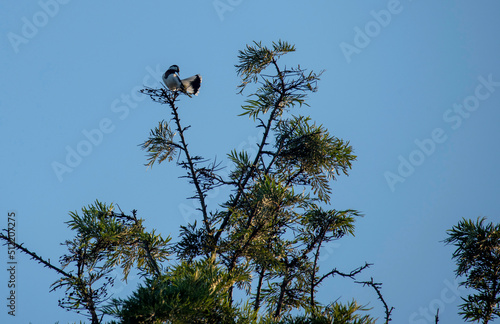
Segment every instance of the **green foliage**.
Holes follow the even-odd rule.
[[[242,82],[239,86],[241,93],[249,83],[257,83],[261,86],[251,95],[252,99],[246,99],[246,105],[241,106],[244,112],[239,115],[241,116],[247,115],[255,120],[261,115],[271,111],[273,117],[281,116],[283,112],[297,106],[307,105],[305,102],[307,92],[313,92],[317,91],[317,83],[322,73],[316,74],[311,71],[308,73],[299,67],[282,70],[278,67],[277,60],[284,54],[295,51],[295,47],[285,42],[279,41],[277,44],[273,42],[273,48],[269,49],[259,43],[255,43],[255,47],[250,46],[244,51],[240,51],[239,60],[240,64],[236,65],[238,75],[242,78]],[[270,65],[274,68],[273,74],[262,74]]]
[[[239,152],[239,154],[236,150],[232,150],[230,154],[228,154],[228,157],[234,165],[234,169],[231,174],[230,176],[232,180],[236,180],[243,176],[251,167],[251,163],[250,158],[247,152]]]
[[[145,285],[139,287],[137,291],[129,298],[125,300],[115,300],[107,309],[108,313],[115,315],[124,323],[162,323],[166,322],[175,323],[239,323],[246,322],[248,318],[245,312],[239,313],[239,310],[231,305],[228,299],[228,290],[237,281],[250,281],[249,272],[243,272],[236,275],[227,273],[224,269],[216,264],[214,257],[191,263],[183,262],[158,278],[146,280]],[[241,321],[237,320],[241,317]]]
[[[330,135],[321,125],[310,124],[310,117],[296,117],[294,116],[290,119],[280,120],[275,127],[275,141],[276,153],[275,153],[277,172],[282,175],[282,179],[291,179],[292,183],[310,185],[313,190],[313,193],[318,195],[318,199],[325,202],[329,202],[331,193],[329,182],[342,172],[347,175],[352,165],[352,161],[356,159],[356,156],[352,154],[352,148],[349,143]]]
[[[460,306],[462,310],[460,313],[467,321],[487,323],[500,316],[500,224],[495,224],[491,223],[485,224],[485,218],[478,218],[475,222],[471,220],[462,219],[458,224],[448,231],[448,238],[443,241],[447,244],[454,244],[457,248],[453,254],[453,258],[457,263],[456,276],[466,277],[465,281],[460,284],[477,292],[476,294],[472,294],[463,299],[465,303]]]
[[[242,82],[239,86],[242,92],[248,83],[257,82],[260,75],[263,70],[281,56],[287,53],[294,52],[296,47],[280,40],[278,43],[273,43],[272,49],[263,46],[261,42],[254,42],[253,46],[247,45],[245,50],[239,52],[238,57],[240,64],[236,65],[236,73],[242,77]]]
[[[354,236],[354,229],[355,217],[361,216],[360,213],[354,210],[346,210],[342,211],[332,210],[325,211],[321,208],[308,210],[301,219],[301,230],[300,239],[308,246],[314,245],[317,240],[321,240],[324,242],[328,242],[342,237],[348,234]]]
[[[82,215],[75,212],[70,212],[71,220],[67,222],[69,228],[76,232],[75,238],[65,242],[69,253],[61,257],[62,269],[68,271],[68,275],[62,277],[53,284],[53,289],[65,288],[67,294],[59,303],[62,308],[88,311],[94,323],[96,320],[100,305],[109,298],[108,288],[114,284],[114,278],[110,276],[110,272],[117,266],[122,267],[125,281],[133,266],[145,275],[158,275],[160,271],[159,262],[165,261],[170,253],[168,246],[169,238],[164,239],[153,232],[147,233],[142,225],[143,220],[137,219],[134,211],[132,216],[115,213],[113,205],[108,205],[97,201],[92,205],[82,208]]]
[[[166,121],[159,122],[159,126],[152,130],[151,130],[149,139],[140,145],[142,148],[148,152],[148,163],[145,165],[151,168],[156,161],[160,163],[168,159],[168,161],[172,161],[177,149],[179,145],[173,141],[175,134],[170,128]]]
[[[322,308],[315,308],[309,311],[309,315],[297,316],[298,317],[288,316],[278,323],[280,324],[374,324],[376,320],[368,315],[360,315],[360,312],[367,312],[369,309],[356,303],[356,301],[353,301],[347,304],[335,303]]]
[[[84,239],[91,249],[103,254],[99,259],[106,260],[102,268],[109,269],[119,266],[123,267],[124,278],[126,279],[132,267],[138,268],[140,272],[146,275],[155,275],[159,269],[156,269],[160,263],[166,260],[170,253],[169,246],[170,236],[164,239],[159,235],[155,234],[155,229],[151,232],[146,232],[142,224],[143,220],[138,218],[134,215],[130,216],[114,213],[112,203],[109,207],[97,200],[94,205],[82,208],[82,217],[76,212],[69,213],[72,219],[66,223],[69,227],[77,232],[77,237]]]

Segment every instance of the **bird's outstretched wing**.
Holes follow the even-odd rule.
[[[202,80],[202,79],[201,75],[197,74],[197,75],[184,79],[181,80],[182,86],[185,93],[191,94],[198,95]]]

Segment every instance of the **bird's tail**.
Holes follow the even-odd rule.
[[[191,94],[198,95],[202,80],[202,79],[201,75],[197,74],[197,75],[181,80],[183,88],[185,89],[183,89],[186,93]]]

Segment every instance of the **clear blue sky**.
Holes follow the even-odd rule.
[[[350,141],[358,157],[348,178],[344,175],[334,185],[333,208],[355,208],[366,215],[357,222],[356,238],[339,241],[326,249],[322,263],[325,271],[334,267],[347,271],[367,261],[375,265],[358,279],[373,279],[383,283],[383,293],[388,303],[396,308],[393,314],[394,323],[432,323],[425,310],[440,307],[441,323],[460,323],[451,256],[453,248],[442,244],[446,231],[463,217],[487,216],[490,221],[499,222],[499,195],[500,54],[500,4],[493,0],[477,2],[465,1],[329,1],[315,2],[293,1],[126,1],[96,2],[43,0],[39,2],[0,2],[0,135],[3,154],[0,159],[0,228],[6,228],[8,211],[17,211],[17,238],[43,256],[54,261],[65,251],[59,244],[73,235],[64,224],[69,213],[97,200],[118,203],[125,212],[136,208],[148,227],[177,238],[179,226],[195,218],[190,200],[184,199],[193,192],[184,179],[177,179],[183,172],[171,162],[146,171],[144,152],[138,147],[159,120],[171,118],[166,108],[136,94],[143,84],[154,85],[154,79],[173,63],[180,66],[182,77],[199,73],[204,77],[199,97],[182,99],[180,111],[183,123],[192,125],[186,135],[193,153],[222,160],[232,148],[254,149],[253,143],[259,132],[248,118],[238,116],[244,97],[236,94],[238,79],[235,73],[237,51],[254,40],[269,44],[280,39],[296,44],[297,52],[286,57],[285,63],[325,71],[317,93],[310,96],[310,107],[300,111],[326,126],[333,135]],[[49,285],[58,278],[53,272],[18,254],[17,316],[14,320],[6,314],[8,271],[0,271],[0,323],[65,323],[83,319],[56,306],[63,292],[49,293]],[[341,280],[327,281],[320,295],[324,302],[355,298],[374,307],[374,314],[383,318],[381,306],[372,290]],[[133,290],[140,279],[132,278],[126,287],[118,283],[116,293],[121,297]],[[83,152],[83,158],[66,161],[68,149]],[[211,209],[224,198],[222,191],[211,197]],[[1,269],[7,269],[7,251],[0,250]],[[58,163],[67,167],[58,177],[52,166]],[[93,134],[94,144],[89,144],[85,134]]]

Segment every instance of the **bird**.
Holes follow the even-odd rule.
[[[179,67],[176,65],[172,65],[163,75],[163,81],[168,89],[172,91],[180,91],[186,94],[191,95],[191,94],[198,95],[200,86],[201,86],[202,79],[201,75],[198,74],[188,78],[181,80],[179,76]]]

